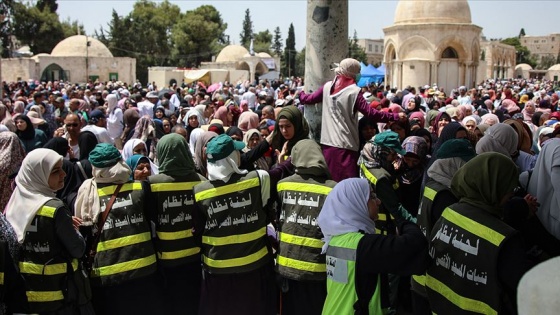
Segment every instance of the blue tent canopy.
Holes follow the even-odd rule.
[[[384,74],[377,70],[374,66],[370,64],[366,68],[361,70],[361,73],[362,77],[365,76],[369,76],[384,75]]]
[[[384,79],[384,74],[377,70],[374,66],[370,64],[366,67],[361,69],[361,77],[357,84],[359,87],[363,87],[373,83],[379,83],[383,81]]]
[[[381,66],[376,69],[381,72],[383,74],[387,73],[386,72],[386,68],[384,64],[381,65]]]

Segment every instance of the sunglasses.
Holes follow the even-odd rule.
[[[78,127],[78,124],[77,123],[74,123],[70,124],[64,124],[68,127]]]

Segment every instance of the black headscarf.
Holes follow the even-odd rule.
[[[226,132],[227,135],[231,137],[231,136],[236,135],[242,140],[238,140],[241,141],[243,140],[243,131],[237,127],[236,126],[232,126],[231,128],[230,126]]]
[[[67,155],[68,151],[69,144],[67,139],[60,137],[56,137],[51,139],[42,147],[45,148],[50,149],[54,151],[63,157]]]
[[[91,132],[87,131],[82,131],[84,132],[81,132],[78,139],[78,143],[80,154],[80,160],[87,160],[89,157],[90,152],[93,150],[98,143],[97,137]]]
[[[457,122],[450,122],[449,124],[444,127],[437,142],[436,143],[433,148],[433,151],[434,155],[437,155],[437,151],[439,148],[445,141],[456,138],[456,133],[461,130],[464,130],[466,133],[466,130],[464,126]]]
[[[26,122],[27,126],[25,130],[21,131],[17,128],[16,133],[20,139],[25,140],[30,140],[34,138],[35,136],[35,130],[28,116],[22,115],[18,115],[18,116],[14,118],[14,122],[17,122],[17,120],[22,120]]]

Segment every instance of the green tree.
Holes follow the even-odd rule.
[[[173,29],[171,35],[173,46],[172,53],[179,66],[195,67],[200,65],[202,61],[210,61],[213,55],[220,51],[228,41],[224,33],[227,27],[227,23],[224,23],[219,12],[212,5],[204,5],[192,11],[188,11],[178,22]]]
[[[537,67],[538,69],[545,70],[549,69],[551,67],[557,63],[557,56],[551,55],[545,55],[547,56],[542,56],[542,57],[538,66]]]
[[[271,52],[272,38],[272,34],[268,31],[270,30],[265,30],[255,34],[254,41],[254,51],[257,52],[264,52],[268,54],[272,54]]]
[[[510,37],[512,38],[507,38],[503,40],[501,40],[501,43],[509,45],[515,47],[516,53],[516,62],[517,64],[526,63],[530,65],[534,68],[537,66],[537,62],[534,57],[532,59],[531,53],[527,47],[522,45],[518,37]]]
[[[297,74],[295,70],[296,58],[297,53],[296,49],[295,38],[295,33],[293,23],[291,23],[289,29],[284,52],[284,59],[283,57],[284,65],[282,68],[283,76],[287,77],[292,76],[296,76]]]
[[[524,28],[521,28],[518,38],[521,38],[522,36],[526,36],[526,34]]]
[[[358,43],[358,39],[356,30],[354,30],[354,34],[352,38],[349,38],[348,43],[348,57],[351,58],[361,61],[367,64],[367,56],[364,48],[359,45]]]
[[[242,31],[240,34],[240,44],[248,49],[249,49],[251,39],[253,38],[253,23],[251,19],[250,12],[249,8],[247,8],[245,12],[245,15],[242,26]]]
[[[305,59],[306,51],[305,46],[301,51],[297,53],[296,60],[296,64],[295,69],[297,70],[295,71],[298,75],[302,76],[305,72]]]
[[[282,50],[283,46],[282,41],[281,32],[279,27],[276,27],[275,31],[274,29],[274,36],[273,43],[271,47],[272,50],[277,57],[281,56],[282,54]]]
[[[46,7],[46,9],[50,12],[53,13],[56,13],[58,8],[58,5],[56,0],[38,0],[36,4],[36,6],[40,11],[44,11]]]
[[[2,51],[1,57],[5,58],[10,57],[11,50],[10,43],[11,43],[10,39],[10,35],[12,32],[12,24],[10,23],[11,17],[13,13],[13,4],[14,4],[12,0],[4,0],[0,2],[0,13],[4,16],[4,20],[0,20],[0,37],[2,48],[1,53]]]
[[[67,19],[61,22],[61,24],[64,34],[64,38],[66,38],[74,35],[83,34],[81,35],[86,34],[85,31],[83,24],[80,24],[77,20],[73,21],[71,21],[69,17]]]
[[[30,46],[31,50],[34,54],[43,53],[50,53],[55,46],[64,38],[64,31],[58,15],[54,12],[51,12],[49,7],[45,7],[42,12],[37,6],[27,6],[19,2],[14,2],[13,9],[13,34],[22,44]]]

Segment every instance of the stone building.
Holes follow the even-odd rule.
[[[370,64],[380,66],[383,61],[383,56],[384,48],[383,50],[384,39],[358,39],[357,44],[364,49],[367,57],[367,64]]]
[[[543,36],[521,36],[520,41],[521,45],[525,46],[530,51],[532,55],[537,57],[537,62],[540,64],[543,60],[543,58],[549,58],[554,59],[553,63],[556,63],[560,55],[560,33],[556,33]]]
[[[391,86],[404,87],[408,85],[417,86],[434,83],[448,91],[462,85],[473,87],[476,83],[481,51],[481,27],[472,24],[470,8],[466,0],[452,1],[438,1],[400,0],[395,13],[394,25],[384,28],[384,61],[386,68],[385,82]]]
[[[55,46],[50,54],[43,53],[28,57],[2,59],[2,80],[7,82],[21,80],[33,79],[43,81],[63,80],[73,82],[86,82],[87,79],[105,81],[113,80],[131,83],[136,82],[136,59],[127,57],[114,57],[107,47],[97,39],[83,35],[76,35],[64,39]]]
[[[498,41],[487,41],[483,39],[481,42],[481,53],[477,79],[480,81],[489,78],[499,78],[501,79],[514,77],[515,68],[516,66],[516,51],[514,46],[503,44]]]

